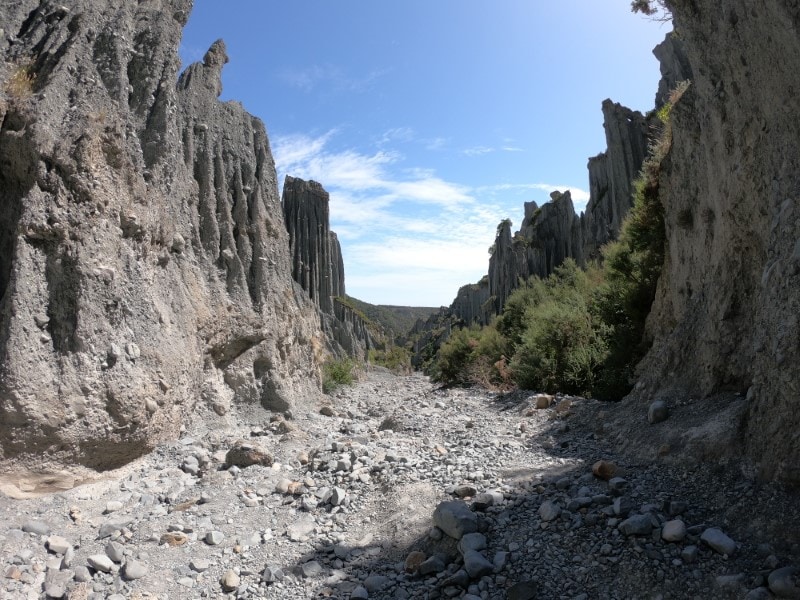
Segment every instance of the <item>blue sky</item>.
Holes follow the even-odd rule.
[[[461,285],[477,281],[488,271],[488,249],[499,221],[507,217],[519,226],[525,201],[546,202],[552,189],[571,189],[579,211],[588,199],[587,159],[606,149],[600,104],[605,97],[642,111],[652,108],[660,70],[651,52],[670,27],[630,13],[629,0],[574,0],[567,2],[525,0],[197,0],[180,48],[184,64],[200,60],[213,41],[224,38],[231,58],[223,73],[223,100],[237,100],[266,123],[281,184],[285,174],[319,181],[331,195],[331,225],[342,242],[348,294],[372,303],[425,306],[449,305]]]

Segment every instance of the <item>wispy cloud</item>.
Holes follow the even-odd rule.
[[[361,92],[367,90],[379,78],[385,75],[389,71],[383,70],[375,70],[360,76],[354,76],[344,71],[338,66],[330,64],[319,64],[299,68],[295,67],[285,68],[278,72],[278,78],[290,86],[305,92],[312,92],[323,86],[328,86],[334,91]]]
[[[523,152],[525,149],[513,146],[506,146],[496,147],[479,145],[464,149],[460,152],[467,156],[481,156],[496,152]]]
[[[297,134],[273,137],[273,153],[280,176],[287,174],[321,182],[330,194],[332,228],[336,230],[343,245],[348,291],[374,302],[427,305],[450,304],[460,286],[478,280],[486,271],[488,264],[487,249],[493,238],[496,223],[506,216],[498,205],[477,200],[469,186],[446,180],[429,169],[404,166],[398,154],[385,150],[370,153],[335,148],[336,129],[316,136]],[[406,135],[401,131],[393,131],[393,135]]]
[[[462,151],[462,154],[469,156],[480,156],[491,153],[495,152],[495,148],[484,146],[476,146],[467,148]]]
[[[447,138],[441,137],[436,137],[434,138],[429,138],[424,141],[425,148],[432,151],[437,151],[442,150],[446,148],[448,144]]]
[[[409,127],[397,127],[385,131],[377,142],[379,146],[397,142],[409,142],[414,140],[416,136],[414,130]]]
[[[399,160],[399,154],[383,150],[372,154],[360,153],[349,149],[334,151],[328,149],[329,140],[337,132],[333,130],[317,137],[302,135],[276,136],[273,146],[278,172],[318,181],[334,196],[336,192],[362,203],[368,203],[378,199],[384,207],[397,202],[407,202],[436,205],[450,209],[475,202],[464,186],[445,181],[428,170],[415,169],[405,170],[407,177],[402,177],[403,170],[387,168]]]
[[[332,227],[342,240],[348,292],[372,302],[426,305],[450,304],[460,286],[480,279],[487,271],[488,259],[487,249],[493,240],[497,223],[510,215],[501,200],[502,196],[570,189],[576,204],[588,199],[588,193],[573,186],[559,186],[543,183],[501,184],[472,187],[448,180],[429,169],[405,165],[403,156],[390,150],[390,140],[406,138],[411,133],[403,129],[389,130],[383,137],[387,146],[370,153],[335,146],[338,132],[334,129],[315,136],[300,134],[273,136],[273,152],[280,177],[286,174],[321,182],[330,194]]]

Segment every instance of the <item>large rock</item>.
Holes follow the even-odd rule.
[[[791,566],[773,570],[768,577],[768,585],[770,590],[774,593],[777,598],[783,598],[795,600],[800,599],[800,570],[796,567]]]
[[[255,465],[270,466],[273,464],[273,458],[271,454],[253,443],[239,440],[226,452],[225,464],[229,466],[234,466],[244,468]]]
[[[478,521],[477,516],[463,501],[446,501],[439,504],[436,508],[433,514],[433,521],[445,534],[459,541],[465,534],[477,532],[478,528]]]
[[[701,534],[701,541],[720,554],[732,555],[736,549],[736,542],[717,528],[708,528]]]
[[[233,403],[259,403],[278,410],[313,399],[320,383],[311,340],[322,339],[314,307],[292,281],[289,242],[278,197],[275,169],[264,125],[236,103],[220,103],[221,71],[228,57],[221,41],[179,77],[180,61],[176,50],[192,4],[190,0],[154,0],[147,3],[75,0],[66,7],[36,0],[21,0],[4,7],[0,24],[0,81],[25,62],[32,76],[29,90],[0,89],[0,345],[0,461],[35,465],[40,469],[59,463],[77,463],[100,470],[116,467],[148,451],[161,439],[176,437],[185,416],[195,414],[198,401],[223,408]]]

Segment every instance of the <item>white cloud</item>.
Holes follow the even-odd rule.
[[[386,74],[388,70],[374,70],[362,76],[351,76],[337,66],[328,64],[312,65],[301,68],[297,67],[288,67],[277,73],[278,77],[290,86],[306,92],[312,92],[323,86],[327,86],[331,90],[335,92],[362,92],[370,88],[374,81]]]
[[[300,135],[273,136],[273,152],[279,173],[319,181],[330,194],[332,227],[342,241],[348,293],[374,303],[438,306],[451,304],[460,286],[478,281],[488,270],[488,247],[493,243],[497,223],[508,216],[509,209],[500,200],[504,194],[571,189],[576,205],[588,199],[588,193],[572,186],[556,186],[544,183],[504,184],[471,187],[444,179],[430,169],[404,167],[401,154],[385,150],[368,153],[334,147],[337,129],[316,136]],[[382,139],[402,138],[410,133],[400,129],[388,131]],[[513,212],[521,212],[521,206],[514,206]]]
[[[447,138],[439,137],[431,138],[424,141],[425,148],[432,151],[437,151],[442,150],[447,147],[448,142]]]
[[[408,142],[415,139],[415,134],[414,130],[408,127],[399,127],[390,129],[383,133],[377,145],[383,145],[395,142]]]
[[[461,151],[461,153],[467,156],[481,156],[499,151],[508,152],[523,152],[523,149],[512,145],[505,145],[498,148],[490,146],[477,145],[472,147],[467,148]]]
[[[469,156],[480,156],[491,153],[495,152],[494,148],[486,146],[475,146],[463,150],[462,154]]]

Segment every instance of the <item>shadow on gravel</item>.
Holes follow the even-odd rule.
[[[478,492],[463,498],[474,514],[477,532],[484,534],[486,545],[477,549],[491,568],[478,569],[466,563],[456,541],[435,528],[417,533],[412,542],[398,545],[394,539],[378,539],[360,546],[323,546],[303,556],[294,569],[298,575],[320,581],[315,597],[387,599],[473,597],[495,599],[603,599],[768,598],[767,578],[776,568],[800,563],[800,511],[796,511],[798,493],[743,479],[738,473],[701,463],[678,467],[652,462],[633,462],[617,455],[603,438],[601,416],[606,407],[594,401],[557,397],[554,405],[541,411],[530,407],[529,393],[498,395],[491,404],[497,414],[514,412],[519,418],[530,464],[502,469],[502,500],[487,505],[480,483],[471,482]],[[731,555],[722,554],[700,539],[708,528],[718,528],[737,544]],[[601,459],[608,463],[602,478],[592,475],[592,465]]]

